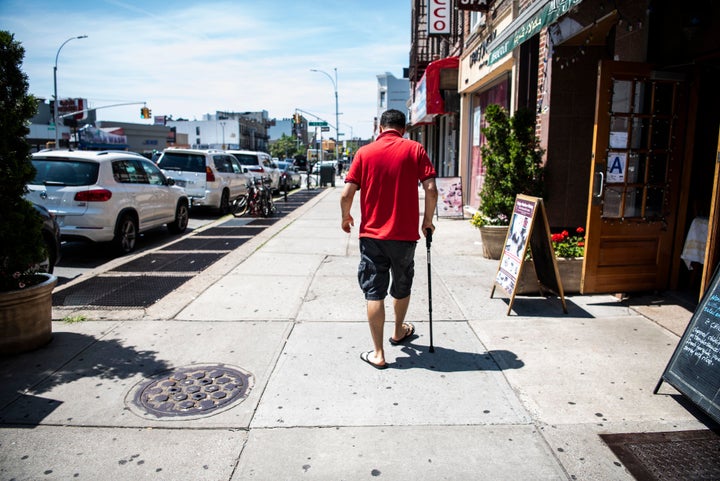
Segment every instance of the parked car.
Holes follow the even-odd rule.
[[[39,267],[41,272],[53,273],[55,265],[59,262],[61,255],[61,236],[59,226],[55,219],[55,216],[44,207],[33,202],[33,206],[43,219],[42,230],[42,235],[46,250],[47,257],[44,261],[40,263]]]
[[[37,172],[35,178],[28,186],[26,197],[31,201],[44,207],[54,216],[60,227],[62,239],[77,239],[98,242],[112,242],[119,253],[126,254],[134,250],[138,234],[166,224],[171,233],[180,233],[186,231],[189,214],[189,201],[184,191],[165,176],[157,166],[141,155],[130,152],[49,150],[32,154],[32,162]]]
[[[268,153],[244,150],[228,150],[227,152],[235,156],[242,166],[250,171],[260,175],[270,177],[271,181],[271,188],[275,191],[279,190],[280,172]]]
[[[288,191],[294,188],[299,188],[301,184],[301,175],[298,168],[293,163],[292,159],[284,161],[279,161],[277,165],[280,172],[280,180],[279,182],[280,190]]]
[[[230,201],[246,193],[249,178],[238,161],[233,155],[221,150],[210,150],[166,148],[157,160],[157,164],[165,175],[173,179],[177,185],[185,189],[191,203],[191,207],[206,207],[217,209],[223,216],[229,212]]]

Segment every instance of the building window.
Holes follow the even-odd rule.
[[[198,135],[200,135],[200,130],[199,126],[196,126],[196,135],[200,136]]]
[[[381,108],[385,108],[386,100],[386,92],[384,91],[380,91],[380,94],[379,105]]]
[[[479,28],[485,25],[486,21],[486,17],[485,13],[472,11],[470,17],[470,27],[471,33],[475,31]]]

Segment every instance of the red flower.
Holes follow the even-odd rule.
[[[554,234],[552,234],[551,238],[552,242],[561,242],[564,238],[562,234],[556,233]]]
[[[576,230],[577,233],[579,234],[583,234],[584,232],[584,228],[582,227],[578,227]]]
[[[580,241],[576,244],[580,247],[584,247],[585,246],[584,241]]]

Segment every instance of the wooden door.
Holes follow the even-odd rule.
[[[669,278],[682,165],[684,118],[680,113],[684,104],[682,98],[683,82],[672,76],[653,71],[649,64],[603,61],[599,68],[596,103],[591,182],[586,230],[586,248],[581,289],[583,293],[641,291],[667,288]]]
[[[720,225],[720,132],[719,132],[713,185],[710,211],[708,227],[708,237],[706,246],[705,259],[700,291],[700,299],[710,283],[711,279],[720,260],[720,233],[718,229]]]

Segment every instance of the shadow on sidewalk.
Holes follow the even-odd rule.
[[[483,353],[463,352],[452,349],[436,346],[434,353],[430,353],[425,346],[415,347],[411,343],[400,350],[408,357],[396,357],[395,361],[388,366],[392,369],[424,369],[442,372],[487,371],[499,371],[511,369],[519,369],[524,366],[524,362],[518,358],[515,353],[505,350],[494,350]]]
[[[120,340],[113,339],[101,340],[89,335],[64,332],[54,333],[51,342],[42,348],[22,355],[0,359],[0,379],[5,393],[0,400],[0,423],[17,423],[31,427],[39,424],[50,414],[61,405],[62,401],[39,396],[57,389],[66,384],[78,383],[77,390],[89,389],[88,379],[97,380],[90,388],[100,390],[105,382],[115,383],[138,376],[149,377],[170,368],[167,362],[157,359],[157,352],[138,350],[122,344]],[[77,396],[86,396],[86,394],[78,392]]]

